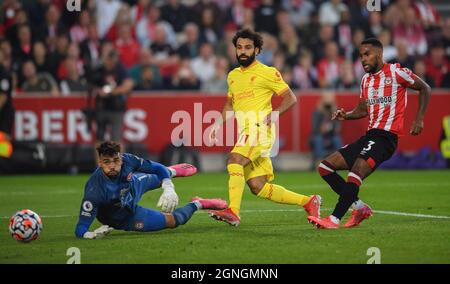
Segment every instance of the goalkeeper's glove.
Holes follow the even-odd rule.
[[[107,226],[109,225],[102,225],[102,226],[96,229],[92,232],[87,231],[89,232],[84,233],[83,238],[90,239],[97,239],[102,238],[110,233],[113,229],[114,228]]]
[[[175,191],[174,186],[171,180],[169,179],[164,179],[162,183],[163,192],[161,196],[157,205],[157,206],[162,208],[160,209],[164,212],[170,213],[175,209],[178,204],[179,199]]]

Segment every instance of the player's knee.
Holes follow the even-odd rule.
[[[248,163],[248,159],[243,156],[239,155],[240,154],[231,153],[229,157],[228,156],[227,164],[239,164],[244,166],[245,165]]]
[[[317,169],[316,169],[320,176],[323,176],[321,177],[334,173],[335,171],[335,167],[333,164],[326,160],[322,160],[317,167]]]
[[[251,191],[254,195],[258,195],[260,191],[261,191],[264,186],[265,182],[262,182],[258,180],[249,180],[247,183]]]
[[[166,225],[167,228],[173,228],[177,227],[177,223],[175,218],[173,214],[170,214],[164,213],[165,217]]]

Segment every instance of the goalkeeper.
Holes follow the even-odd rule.
[[[103,142],[97,149],[99,166],[87,181],[80,211],[79,220],[76,226],[75,235],[79,238],[95,239],[103,237],[115,229],[146,232],[151,231],[157,231],[167,228],[174,228],[187,222],[198,209],[224,209],[228,206],[225,201],[220,199],[202,199],[198,197],[192,198],[192,202],[183,207],[175,209],[178,204],[178,198],[171,180],[172,177],[184,177],[193,175],[197,171],[194,166],[187,164],[182,164],[166,167],[158,163],[140,158],[134,155],[126,153],[121,153],[120,144],[113,142]],[[162,186],[163,192],[157,205],[163,212],[153,210],[141,207],[137,204],[144,193]],[[95,218],[104,225],[93,231],[88,230]]]

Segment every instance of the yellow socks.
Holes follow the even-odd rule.
[[[228,164],[227,168],[229,175],[229,198],[230,202],[229,206],[233,212],[239,217],[242,197],[245,185],[244,170],[243,166],[238,164]]]
[[[266,198],[267,199],[278,203],[294,205],[299,205],[304,206],[311,198],[311,197],[295,193],[286,189],[279,185],[266,183],[259,193],[258,192],[258,197]]]

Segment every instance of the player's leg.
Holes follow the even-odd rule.
[[[227,207],[226,201],[219,199],[203,199],[198,197],[184,206],[176,209],[171,213],[163,213],[159,211],[137,206],[135,212],[128,222],[127,229],[125,230],[134,231],[141,231],[145,232],[162,230],[168,228],[174,228],[183,225],[189,221],[195,212],[195,211],[203,209],[223,209]]]
[[[156,189],[161,187],[161,181],[157,175],[137,172],[131,174],[128,178],[130,182],[130,186],[128,192],[125,188],[120,194],[121,202],[123,207],[133,210],[144,194],[148,191]]]
[[[236,216],[240,216],[240,210],[242,197],[245,186],[244,167],[251,161],[243,155],[235,152],[231,152],[227,162],[227,169],[229,176],[228,184],[229,192],[229,200],[230,202],[229,207]]]
[[[359,189],[362,183],[363,179],[370,175],[374,171],[373,167],[369,163],[369,162],[362,158],[358,158],[355,162],[348,174],[346,185],[344,189],[340,195],[339,200],[331,216],[340,220],[341,220],[348,210],[353,203],[358,200]]]
[[[301,206],[305,209],[309,216],[313,216],[320,217],[320,213],[321,197],[317,195],[309,196],[304,195],[291,191],[280,185],[269,183],[267,176],[259,176],[249,179],[247,182],[253,194],[271,201],[282,204],[295,205]]]
[[[318,164],[317,170],[320,176],[329,184],[333,191],[340,195],[344,186],[345,186],[346,181],[335,171],[340,170],[345,170],[349,169],[348,165],[343,156],[338,150],[327,157],[322,161]]]

